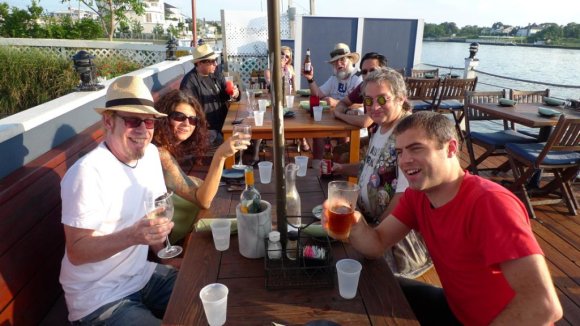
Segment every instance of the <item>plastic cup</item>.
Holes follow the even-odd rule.
[[[329,206],[328,217],[325,225],[329,235],[334,238],[340,240],[349,238],[351,227],[354,221],[354,211],[356,207],[357,200],[360,193],[360,186],[356,184],[345,181],[333,181],[328,184],[328,198]]]
[[[226,89],[225,89],[227,94],[232,95],[233,95],[234,91],[233,77],[229,76],[226,76],[225,79],[226,85]]]
[[[293,107],[294,99],[294,95],[288,95],[284,96],[286,97],[286,106],[287,108],[291,108]]]
[[[356,295],[361,269],[362,271],[362,265],[358,261],[351,259],[342,259],[337,262],[336,266],[338,278],[340,296],[346,299],[353,299]]]
[[[220,251],[224,251],[228,249],[230,245],[230,233],[231,221],[227,219],[216,219],[210,224],[212,232],[214,243],[216,250]]]
[[[228,288],[224,285],[219,283],[212,283],[202,288],[199,295],[202,302],[207,320],[210,326],[217,326],[224,325],[226,321],[227,309]]]
[[[268,100],[264,99],[259,99],[258,102],[259,111],[266,111],[267,106],[268,102]]]
[[[296,156],[295,158],[295,162],[298,166],[299,168],[296,175],[301,177],[306,176],[308,161],[308,156]]]
[[[316,106],[312,108],[314,112],[313,114],[315,122],[316,121],[321,121],[322,117],[323,107],[321,106]]]
[[[264,117],[265,111],[254,111],[253,114],[256,126],[263,126],[264,121]]]
[[[260,182],[263,184],[269,184],[271,181],[272,169],[273,163],[269,161],[262,161],[258,163],[259,170]]]

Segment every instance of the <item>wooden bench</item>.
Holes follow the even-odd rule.
[[[61,219],[60,182],[67,170],[71,166],[81,157],[97,146],[104,137],[104,132],[99,121],[72,138],[15,171],[0,181],[0,268],[0,325],[68,325],[67,311],[62,288],[59,282],[60,266],[64,251],[65,240]],[[182,76],[178,76],[162,89],[152,92],[155,100],[170,89],[178,88]]]

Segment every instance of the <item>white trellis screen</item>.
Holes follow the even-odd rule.
[[[268,68],[268,25],[266,12],[246,11],[230,11],[222,10],[223,52],[227,62],[227,70],[233,72],[238,72],[242,80],[245,84],[249,84],[252,72],[256,71],[261,72]],[[288,15],[282,14],[280,20],[281,39],[286,39],[290,38],[290,31]]]

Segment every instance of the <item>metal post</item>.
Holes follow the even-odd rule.
[[[315,0],[310,0],[310,15],[314,16],[315,14]]]
[[[196,26],[196,9],[195,11],[196,6],[196,2],[195,0],[191,0],[192,10],[192,40],[191,44],[193,48],[195,46],[197,41]]]
[[[277,225],[278,230],[281,236],[281,242],[285,247],[287,236],[286,205],[286,189],[284,167],[285,164],[284,159],[284,129],[282,99],[282,77],[280,61],[281,52],[280,29],[280,13],[279,0],[268,0],[268,55],[271,65],[272,74],[271,83],[273,118],[273,131],[274,160],[273,165],[275,173],[276,193],[276,203]]]
[[[479,59],[475,58],[475,56],[478,50],[479,44],[474,42],[470,44],[470,56],[467,58],[465,58],[465,65],[464,74],[463,78],[475,78],[476,76],[475,68],[477,67],[479,63]]]

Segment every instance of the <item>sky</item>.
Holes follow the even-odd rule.
[[[376,18],[422,18],[427,23],[455,22],[460,28],[466,25],[477,25],[481,27],[489,27],[496,22],[501,22],[505,25],[520,26],[526,26],[532,23],[556,23],[560,25],[565,25],[571,22],[580,23],[580,0],[554,0],[544,1],[516,0],[344,0],[315,0],[315,12],[317,16],[359,17]],[[220,9],[231,10],[267,11],[268,0],[196,0],[197,18],[205,18],[209,20],[220,20]],[[290,1],[300,14],[309,14],[310,0],[281,0],[281,8],[287,8]],[[40,5],[48,11],[65,10],[68,6],[67,1],[63,4],[61,0],[39,0]],[[191,10],[192,0],[164,0],[181,9],[186,16],[191,16]],[[11,6],[16,6],[24,9],[30,4],[32,0],[0,0],[0,2],[6,2]],[[70,0],[71,6],[78,7],[78,0]]]

